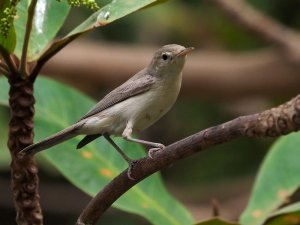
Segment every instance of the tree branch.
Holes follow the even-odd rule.
[[[272,43],[283,51],[291,62],[299,64],[300,62],[300,34],[294,30],[287,27],[281,24],[269,17],[261,13],[257,10],[248,4],[243,0],[206,0],[212,2],[216,5],[232,18],[233,20],[252,32],[262,38],[268,42]]]
[[[36,9],[37,0],[32,0],[29,6],[28,13],[27,21],[26,26],[24,40],[23,44],[22,53],[20,64],[20,68],[19,68],[21,76],[24,78],[27,74],[28,73],[27,68],[27,58],[28,48],[30,37],[30,36],[32,29],[32,22],[33,22],[35,7]]]
[[[114,179],[106,186],[93,198],[82,212],[75,225],[94,225],[103,214],[116,200],[133,186],[153,173],[162,169],[180,159],[187,157],[216,145],[241,137],[275,137],[289,133],[300,129],[300,94],[290,101],[275,108],[270,109],[263,112],[251,115],[239,117],[230,121],[214,127],[209,128],[179,141],[168,146],[163,150],[156,153],[153,159],[147,158],[138,159],[132,171],[132,176],[136,180],[130,180],[127,175],[126,171],[124,171]]]

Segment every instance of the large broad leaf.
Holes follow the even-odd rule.
[[[28,59],[33,60],[37,58],[49,43],[54,37],[63,24],[68,14],[70,7],[66,1],[59,2],[55,0],[38,0],[35,11],[35,15],[33,21],[31,34],[29,43],[28,54]],[[17,44],[15,53],[19,58],[21,55],[23,44],[27,18],[28,14],[28,8],[31,1],[29,0],[21,0],[17,8],[17,16],[15,20],[15,25],[17,36]]]
[[[133,12],[146,7],[165,2],[167,0],[132,0],[128,1],[120,0],[112,0],[104,6],[99,10],[93,14],[86,20],[67,35],[63,38],[56,41],[45,51],[40,60],[43,61],[48,58],[53,55],[70,42],[79,36],[92,30],[97,27],[106,25]]]
[[[101,138],[88,145],[81,150],[76,150],[76,145],[83,136],[80,136],[41,153],[50,161],[75,185],[87,193],[93,196],[107,184],[112,179],[127,167],[127,164],[106,141]],[[36,140],[40,140],[68,126],[80,118],[95,102],[76,91],[56,82],[41,77],[36,83],[35,94],[37,102],[36,107],[35,128]],[[148,219],[153,224],[162,225],[173,225],[192,224],[193,220],[191,216],[166,190],[163,185],[159,174],[156,173],[130,190],[117,201],[114,206],[125,211],[136,213]],[[146,155],[141,146],[118,139],[117,142],[126,153],[133,158],[137,158]],[[7,95],[8,87],[5,80],[1,78],[0,83],[0,102],[7,100]]]
[[[288,197],[294,193],[300,185],[300,165],[299,161],[300,151],[300,133],[294,133],[284,137],[280,138],[272,147],[261,167],[248,205],[246,209],[243,213],[240,219],[240,223],[244,225],[258,225],[263,223],[272,213],[276,209],[281,205],[286,203]]]
[[[16,45],[16,36],[15,29],[13,24],[12,23],[8,31],[7,36],[5,36],[0,33],[0,48],[4,49],[5,51],[9,53],[13,52]],[[4,9],[10,5],[11,0],[5,0],[1,2],[0,3],[0,20],[5,19],[7,19],[4,13]]]

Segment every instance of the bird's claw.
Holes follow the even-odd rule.
[[[136,180],[132,175],[132,170],[137,161],[138,160],[130,160],[132,161],[128,162],[129,166],[127,171],[127,175],[130,180]]]
[[[127,175],[130,180],[136,180],[132,175],[132,170],[135,165],[137,162],[137,160],[127,159],[127,161],[129,165],[127,172]],[[149,149],[148,154],[148,155],[152,160],[153,158],[153,157],[156,152],[165,148],[165,145],[158,143],[157,143],[154,148]]]
[[[148,155],[152,160],[153,158],[153,157],[156,152],[161,150],[165,148],[166,147],[162,144],[157,144],[157,147],[149,149],[148,154]]]

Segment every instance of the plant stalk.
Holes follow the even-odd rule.
[[[28,12],[28,14],[26,26],[24,40],[23,44],[22,53],[20,64],[20,68],[19,70],[22,77],[25,78],[28,73],[27,68],[27,59],[28,49],[31,31],[32,29],[32,24],[34,16],[34,13],[37,2],[37,0],[32,0],[29,7]]]
[[[20,150],[33,143],[34,131],[33,133],[34,124],[33,120],[35,99],[33,95],[33,83],[27,79],[23,80],[19,74],[10,74],[9,79],[10,86],[9,97],[9,103],[11,110],[11,119],[9,125],[9,132],[8,147],[10,151],[12,159],[11,164],[11,181],[15,207],[17,212],[16,221],[18,225],[43,225],[43,217],[40,205],[40,197],[38,191],[39,185],[38,168],[33,157],[29,157],[21,159],[17,156]]]

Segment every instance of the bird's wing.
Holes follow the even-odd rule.
[[[136,75],[120,86],[118,87],[108,94],[100,101],[89,111],[79,120],[87,119],[86,118],[96,114],[112,106],[117,103],[121,102],[133,96],[143,93],[148,90],[149,90],[152,85],[154,84],[155,80],[154,76],[148,75],[143,75],[140,73],[136,74]]]

